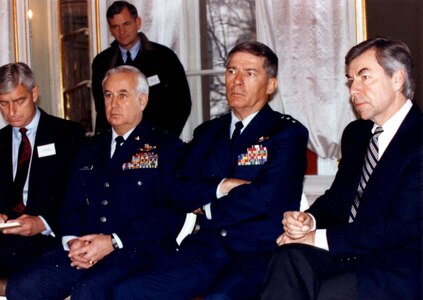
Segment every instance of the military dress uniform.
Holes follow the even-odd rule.
[[[134,270],[148,267],[158,257],[176,248],[175,238],[182,225],[184,215],[171,209],[163,195],[163,185],[169,174],[181,158],[183,144],[178,138],[158,131],[150,127],[144,120],[134,130],[111,159],[111,132],[95,135],[82,149],[70,185],[62,216],[62,236],[81,236],[89,234],[115,234],[120,242],[115,241],[115,250],[87,270],[80,270],[70,267],[70,261],[65,251],[60,249],[46,256],[35,265],[10,281],[7,295],[12,297],[38,299],[63,298],[70,294],[73,299],[108,299],[112,285],[116,279]]]
[[[299,209],[306,163],[308,131],[302,124],[290,116],[273,111],[269,105],[265,105],[244,129],[234,142],[230,140],[231,113],[204,123],[195,130],[193,139],[189,145],[187,158],[176,178],[169,183],[167,190],[174,204],[187,213],[210,204],[211,219],[206,214],[198,215],[197,231],[184,239],[179,249],[175,253],[160,261],[160,265],[151,272],[136,275],[115,287],[115,299],[169,299],[189,299],[200,294],[219,299],[254,299],[258,297],[260,286],[272,253],[277,247],[275,241],[282,229],[281,217],[285,211]],[[233,189],[225,196],[218,199],[216,193],[219,183],[225,178],[238,178],[252,182]]]

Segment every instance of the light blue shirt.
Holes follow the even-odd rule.
[[[40,119],[40,111],[37,109],[34,117],[32,121],[25,127],[27,130],[26,134],[30,142],[32,151],[31,154],[30,164],[26,181],[24,186],[23,193],[23,201],[26,206],[28,195],[28,184],[30,173],[30,169],[33,155],[34,151],[35,139],[39,121]],[[13,127],[12,129],[13,133],[12,137],[13,141],[12,148],[13,173],[13,177],[15,178],[17,169],[19,149],[22,138],[21,134],[18,127]]]
[[[37,130],[41,114],[39,109],[37,107],[36,112],[34,117],[30,123],[25,127],[27,130],[26,134],[28,138],[31,145],[31,156],[30,163],[26,180],[23,191],[23,200],[25,207],[28,200],[28,191],[29,181],[32,159],[34,153],[38,149],[34,149]],[[21,134],[18,127],[12,127],[12,154],[13,172],[13,176],[15,179],[17,169],[19,149],[22,138]],[[47,229],[41,233],[44,235],[50,235],[54,236],[54,234],[46,221],[42,216],[37,216],[41,219]]]
[[[134,61],[138,53],[141,48],[141,41],[139,40],[129,51],[131,55],[131,59]],[[125,49],[119,45],[119,47],[124,63],[126,63],[127,58],[127,54],[126,54],[128,50]]]

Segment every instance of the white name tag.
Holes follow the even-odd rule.
[[[159,79],[158,75],[155,75],[151,76],[147,78],[148,84],[150,87],[156,85],[160,83],[160,79]]]
[[[39,158],[49,156],[56,155],[55,144],[53,143],[37,147],[38,155]]]

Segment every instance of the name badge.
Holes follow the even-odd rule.
[[[55,145],[54,143],[53,143],[37,147],[38,155],[39,158],[55,155],[56,154]]]
[[[156,85],[160,83],[160,79],[159,79],[158,75],[155,75],[151,76],[147,78],[148,84],[150,87]]]

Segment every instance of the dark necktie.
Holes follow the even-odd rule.
[[[244,126],[242,122],[243,121],[239,121],[237,122],[236,122],[235,126],[235,130],[233,132],[231,139],[231,144],[234,144],[235,140],[238,138],[241,133],[241,130]]]
[[[133,61],[131,57],[131,55],[130,51],[127,51],[126,54],[127,55],[126,62],[125,64],[130,65],[132,65]]]
[[[27,178],[32,150],[31,151],[31,146],[28,138],[26,134],[27,130],[26,128],[20,128],[21,138],[22,136],[18,154],[18,162],[17,169],[14,182],[15,192],[15,202],[13,208],[14,212],[22,213],[25,207],[23,200],[23,191],[25,183]]]
[[[115,139],[115,150],[113,156],[113,157],[117,154],[125,140],[122,136],[117,136]]]
[[[362,173],[359,185],[357,191],[356,196],[352,205],[349,219],[349,223],[353,222],[356,216],[362,197],[364,191],[366,187],[368,181],[372,173],[376,166],[379,159],[378,138],[383,131],[383,127],[377,127],[374,132],[369,144],[365,158],[364,165],[363,163]]]

